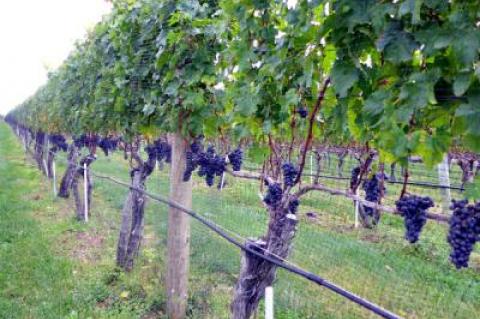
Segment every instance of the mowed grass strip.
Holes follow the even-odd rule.
[[[47,209],[49,200],[45,198],[49,195],[42,193],[41,177],[35,169],[25,165],[22,150],[16,142],[13,135],[5,124],[1,123],[0,128],[0,318],[61,318],[68,314],[73,302],[72,293],[73,284],[70,275],[72,270],[71,263],[65,258],[57,256],[52,252],[52,243],[34,216],[39,210]]]

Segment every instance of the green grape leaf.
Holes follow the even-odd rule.
[[[468,89],[470,85],[471,81],[471,73],[464,73],[466,72],[458,74],[454,81],[453,85],[453,89],[455,96],[462,96]]]
[[[332,84],[335,90],[340,98],[346,97],[348,91],[357,81],[359,76],[358,71],[353,64],[346,63],[337,61],[333,67],[331,73],[331,78]]]

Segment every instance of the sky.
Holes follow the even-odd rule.
[[[111,8],[111,4],[104,0],[14,0],[12,1],[3,1],[0,14],[0,114],[5,114],[13,108],[35,93],[38,87],[46,82],[48,70],[56,69],[73,49],[75,41],[84,38],[87,30],[93,27]]]

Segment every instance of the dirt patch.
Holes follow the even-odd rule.
[[[75,240],[74,245],[71,253],[72,257],[77,259],[83,262],[89,262],[99,260],[101,256],[101,252],[103,245],[105,241],[104,237],[98,234],[89,234],[85,232],[79,232],[77,233],[73,233],[73,238],[65,238],[64,241],[65,242],[69,240]]]
[[[386,238],[386,236],[374,233],[368,233],[370,234],[365,234],[361,236],[361,240],[368,241],[368,242],[377,243],[384,242]]]

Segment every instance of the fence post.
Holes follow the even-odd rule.
[[[186,318],[188,294],[189,253],[190,241],[190,217],[180,210],[170,206],[168,216],[167,257],[166,292],[167,292],[167,316],[171,319],[182,319]],[[185,140],[179,132],[171,134],[169,139],[172,146],[172,156],[170,176],[170,200],[179,204],[186,208],[190,209],[192,205],[192,181],[183,182],[183,174],[186,163],[186,156],[187,144]]]
[[[88,180],[87,165],[85,162],[83,166],[84,167],[84,171],[83,169],[84,175],[84,216],[85,222],[88,222],[88,209],[89,211],[88,202]]]
[[[274,304],[273,288],[271,287],[266,287],[265,290],[265,319],[274,319],[274,309],[273,302]]]
[[[53,182],[53,190],[54,196],[56,199],[57,194],[56,177],[56,163],[54,159],[52,162],[52,166]]]
[[[448,156],[449,155],[444,155],[444,157],[442,161],[438,166],[438,172],[439,184],[443,186],[450,187],[449,171]],[[442,212],[444,213],[448,213],[451,201],[451,193],[449,188],[441,188],[442,202]]]

